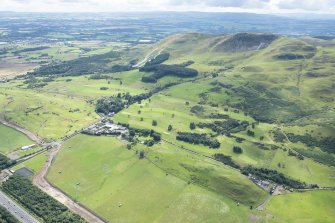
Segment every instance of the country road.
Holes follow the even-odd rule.
[[[0,192],[0,205],[7,209],[16,219],[23,223],[38,223],[40,222],[36,219],[26,211],[15,203],[11,198],[6,195],[1,191]]]

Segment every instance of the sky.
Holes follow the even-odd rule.
[[[335,0],[0,0],[0,11],[38,12],[116,12],[139,11],[192,11],[215,12],[247,12],[273,14],[284,13],[306,13],[329,14],[335,14]]]

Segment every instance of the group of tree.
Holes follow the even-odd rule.
[[[253,137],[255,136],[255,132],[250,130],[247,130],[247,135]]]
[[[292,188],[297,189],[302,189],[310,187],[317,187],[317,185],[311,185],[309,186],[302,182],[286,177],[285,175],[274,170],[263,168],[257,168],[250,166],[248,166],[241,169],[241,173],[245,175],[249,175],[250,174],[264,180],[269,180],[278,184],[285,185]]]
[[[232,160],[231,156],[227,156],[223,154],[219,153],[217,153],[212,156],[218,161],[224,163],[224,164],[232,167],[238,169],[240,169],[240,166]]]
[[[147,93],[143,93],[138,95],[133,96],[128,93],[124,94],[119,93],[118,95],[107,97],[100,98],[97,102],[96,106],[96,110],[98,113],[102,113],[106,115],[110,113],[116,113],[129,106],[135,103],[139,103],[143,100],[147,99],[152,96],[151,92]]]
[[[201,144],[215,149],[220,147],[220,143],[217,139],[209,137],[207,134],[203,133],[202,134],[196,133],[182,132],[178,132],[176,138],[177,140],[186,142],[194,144]]]
[[[157,56],[153,59],[147,62],[144,66],[139,69],[140,72],[148,72],[152,73],[151,75],[142,77],[142,82],[152,83],[156,83],[158,79],[159,79],[165,76],[175,76],[183,78],[196,77],[198,74],[197,70],[188,68],[185,68],[193,63],[193,62],[189,61],[182,64],[177,64],[173,65],[161,64],[164,62],[169,59],[170,54],[168,53],[162,53]]]
[[[0,223],[19,223],[19,221],[13,216],[12,215],[8,210],[7,212],[7,209],[1,206],[0,207]]]
[[[197,127],[196,126],[194,122],[191,122],[189,126],[190,129],[193,130]]]
[[[212,122],[213,123],[199,123],[196,125],[200,128],[208,128],[217,133],[218,134],[224,135],[228,135],[232,133],[236,133],[242,131],[243,131],[249,126],[249,122],[245,121],[240,122],[237,120],[230,118],[227,119],[223,121],[220,120]]]
[[[36,47],[25,48],[23,49],[17,50],[14,52],[12,53],[15,55],[19,55],[17,54],[28,52],[39,51],[44,50],[49,48],[51,47],[45,46],[38,46]]]
[[[154,58],[145,63],[144,67],[152,66],[155,65],[160,64],[164,62],[169,59],[170,55],[169,53],[162,53],[158,55]]]
[[[44,65],[32,72],[28,72],[28,76],[46,76],[50,75],[63,76],[75,76],[91,74],[96,73],[110,73],[117,72],[122,69],[126,69],[122,66],[111,66],[110,63],[119,59],[120,59],[120,52],[112,51],[107,53],[98,55],[89,56],[67,61],[50,63],[51,64]]]
[[[239,154],[243,153],[243,149],[241,147],[237,146],[233,146],[233,152],[237,154]]]
[[[41,79],[38,79],[34,77],[31,77],[27,79],[22,83],[27,84],[27,89],[41,88],[47,85],[48,83],[49,82],[53,80],[53,79],[49,77]]]
[[[169,125],[167,130],[170,131],[172,131],[173,128],[171,124]]]
[[[113,79],[110,75],[98,73],[97,73],[90,75],[88,78],[88,79],[93,80],[99,80],[104,79],[108,80],[109,79]]]
[[[67,207],[57,201],[53,198],[48,195],[32,184],[30,180],[14,173],[7,181],[3,183],[2,187],[5,192],[9,194],[13,197],[22,205],[44,221],[50,223],[70,223],[68,222],[84,223],[85,221],[80,216],[69,211]]]
[[[214,119],[229,119],[230,118],[229,115],[225,114],[217,113],[212,113],[206,116],[209,118]]]
[[[300,160],[304,160],[304,156],[290,149],[288,151],[288,155],[290,156],[294,156],[298,159]]]
[[[142,79],[142,82],[152,83],[156,83],[158,79],[159,79],[165,76],[176,76],[182,78],[188,78],[195,77],[198,75],[198,71],[194,69],[188,68],[182,67],[184,66],[177,65],[157,64],[159,65],[147,66],[143,67],[139,69],[141,73],[142,72],[151,72],[152,74],[148,76],[144,76]]]
[[[127,138],[125,135],[124,138],[126,137],[127,140],[131,142],[136,142],[136,136],[143,137],[150,137],[151,139],[146,140],[145,139],[144,144],[148,146],[152,146],[156,143],[160,142],[161,141],[161,137],[160,133],[157,132],[151,129],[152,130],[146,129],[142,129],[130,127],[129,124],[118,123],[121,125],[128,128],[129,132],[129,136]]]
[[[0,153],[0,170],[6,169],[7,168],[17,163],[15,162],[17,161],[9,159],[8,157]]]
[[[294,143],[301,142],[305,144],[310,147],[318,147],[325,152],[331,153],[335,153],[335,137],[323,137],[325,138],[318,139],[307,133],[303,135],[296,135],[292,133],[288,133],[286,134],[289,140]]]

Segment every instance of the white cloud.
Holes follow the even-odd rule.
[[[300,12],[313,11],[319,13],[330,13],[335,14],[335,0],[0,0],[0,11],[24,11],[57,12],[102,12],[125,11],[227,11],[269,13],[294,12]]]
[[[335,1],[333,0],[288,0],[280,0],[277,5],[281,9],[296,9],[312,11],[323,10],[335,9]]]

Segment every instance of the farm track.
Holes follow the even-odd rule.
[[[48,182],[45,178],[52,163],[61,148],[62,144],[68,140],[79,134],[81,132],[76,132],[71,135],[66,137],[59,142],[52,142],[53,146],[46,162],[39,173],[33,177],[33,183],[43,191],[55,199],[69,208],[70,210],[84,218],[86,221],[94,223],[107,223],[87,208],[81,205],[73,200],[61,190],[57,188]],[[0,117],[0,123],[1,123],[9,127],[21,132],[34,141],[39,144],[43,144],[43,140],[36,136],[34,133],[15,124],[7,122],[3,117]]]
[[[62,144],[63,143],[60,143],[54,147],[50,153],[48,159],[45,164],[41,170],[33,179],[33,183],[50,196],[54,198],[66,206],[71,210],[79,215],[89,222],[100,223],[104,223],[106,222],[86,208],[81,205],[77,203],[64,193],[64,192],[50,184],[45,178],[52,163],[55,157],[58,153],[61,148]]]

